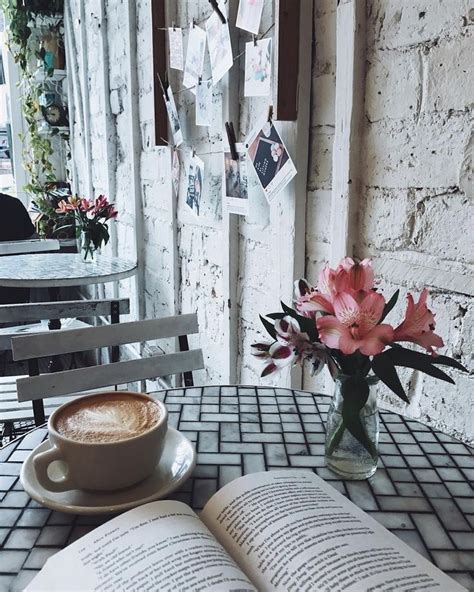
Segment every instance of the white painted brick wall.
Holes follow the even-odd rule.
[[[469,178],[471,147],[469,141],[473,94],[472,33],[468,0],[367,0],[367,67],[362,179],[357,238],[357,256],[413,256],[419,262],[465,272],[472,261],[468,207],[472,202],[472,183]],[[140,172],[145,225],[138,244],[144,248],[144,283],[135,295],[133,279],[120,283],[121,294],[131,293],[135,307],[138,298],[143,299],[147,317],[197,310],[202,334],[191,342],[204,348],[206,371],[198,374],[199,383],[221,382],[227,342],[224,332],[226,307],[224,279],[223,226],[221,210],[221,156],[205,155],[205,194],[201,219],[194,218],[184,202],[189,154],[180,154],[182,169],[176,221],[173,217],[169,149],[154,147],[150,0],[136,1],[139,123],[141,139]],[[88,46],[88,88],[94,120],[91,130],[93,153],[92,172],[96,193],[106,186],[105,141],[116,144],[116,155],[110,165],[114,172],[115,198],[120,214],[117,230],[119,254],[133,256],[135,251],[134,205],[131,198],[130,137],[131,114],[127,112],[127,97],[130,90],[126,69],[128,51],[124,15],[128,4],[122,0],[106,0],[111,96],[102,94],[100,76],[98,2],[87,3],[86,22]],[[270,208],[252,176],[250,183],[251,214],[239,223],[238,305],[239,315],[238,336],[239,378],[242,383],[259,383],[260,366],[249,354],[249,345],[262,335],[258,313],[278,309],[280,299],[291,300],[291,280],[287,276],[292,253],[286,252],[284,216],[289,204],[284,200]],[[314,0],[310,149],[307,191],[306,276],[313,281],[329,256],[336,62],[336,1]],[[473,439],[469,378],[456,375],[456,388],[407,372],[405,378],[414,401],[404,412],[465,439]],[[435,288],[432,301],[448,350],[469,365],[473,330],[472,299]],[[210,128],[194,127],[194,98],[188,91],[177,95],[186,146],[194,145],[198,153],[220,149],[222,136],[222,95],[217,88],[213,98],[214,119]],[[198,21],[209,14],[209,3],[180,0],[172,6],[174,21],[184,26],[194,16]],[[247,99],[241,102],[239,127],[244,137],[266,106],[266,99]],[[75,154],[81,192],[87,191],[81,130],[76,128]],[[115,124],[108,139],[101,116],[106,101],[110,102]],[[326,389],[325,381],[304,375],[304,388]],[[273,23],[271,2],[265,2],[262,29]],[[79,0],[70,1],[78,36]],[[387,277],[382,285],[389,292],[399,287]],[[401,409],[399,402],[384,394],[385,404]],[[176,251],[180,265],[175,285],[173,262]],[[288,374],[273,379],[273,383],[288,385]],[[401,286],[403,292],[398,311],[402,315],[406,286]],[[181,76],[172,72],[172,82],[177,89]],[[206,60],[205,75],[210,73]]]

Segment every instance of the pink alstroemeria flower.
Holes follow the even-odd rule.
[[[367,258],[358,263],[354,262],[352,258],[347,257],[342,259],[336,270],[334,281],[334,288],[335,292],[341,292],[360,293],[366,293],[372,290],[374,286],[374,274],[372,266],[372,260]]]
[[[306,279],[301,279],[295,283],[296,308],[302,315],[314,318],[317,312],[323,312],[333,314],[334,312],[332,301],[333,293],[329,292],[329,286],[327,292],[322,292],[319,287],[322,285],[321,278],[327,271],[336,273],[327,266],[320,274],[320,282],[317,289],[310,285]]]
[[[420,296],[419,301],[415,304],[412,294],[407,294],[407,307],[404,321],[394,330],[394,340],[411,342],[421,346],[433,355],[437,355],[435,348],[443,347],[444,343],[442,338],[438,335],[434,333],[435,325],[435,316],[426,304],[428,291],[425,287]]]
[[[83,212],[87,212],[91,211],[94,207],[94,205],[92,201],[86,198],[82,198],[80,201],[80,210]]]
[[[363,354],[368,356],[377,354],[382,352],[387,344],[393,341],[393,327],[387,324],[378,324],[382,316],[385,304],[383,296],[375,292],[369,292],[359,304],[354,297],[347,293],[338,294],[334,299],[334,308],[335,316],[329,315],[317,319],[317,326],[321,341],[331,348],[338,349],[345,354],[351,354],[358,350]]]

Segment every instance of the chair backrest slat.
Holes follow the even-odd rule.
[[[12,340],[12,347],[13,359],[17,361],[83,351],[100,348],[180,336],[180,335],[197,333],[199,329],[196,314],[187,314],[157,319],[146,320],[91,328],[57,331],[46,334],[15,337]]]
[[[18,401],[24,401],[33,400],[91,390],[97,388],[123,384],[179,373],[185,371],[197,370],[204,367],[203,355],[201,350],[186,351],[135,360],[131,360],[100,366],[89,367],[24,378],[17,380]]]
[[[0,255],[10,255],[32,253],[51,252],[60,250],[60,244],[58,239],[31,239],[30,240],[12,241],[6,241],[0,242]]]
[[[14,304],[0,305],[0,323],[7,322],[32,322],[60,318],[67,318],[90,317],[107,316],[111,314],[111,307],[114,302],[118,302],[118,314],[128,314],[130,311],[130,304],[129,299],[86,300]]]

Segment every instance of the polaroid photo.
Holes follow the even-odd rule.
[[[201,28],[195,25],[191,24],[189,30],[190,31],[189,35],[183,81],[184,88],[188,88],[195,94],[196,92],[195,87],[197,84],[199,78],[202,74],[204,62],[206,43],[206,32]]]
[[[181,145],[183,141],[183,137],[176,106],[171,87],[168,84],[167,91],[168,99],[165,94],[164,98],[170,124],[173,138],[174,144],[177,147]]]
[[[223,202],[228,212],[230,213],[247,216],[249,212],[247,164],[246,159],[246,152],[244,144],[236,144],[238,156],[238,160],[233,160],[231,153],[228,147],[224,149],[224,175],[222,184],[223,198]]]
[[[213,87],[212,80],[204,80],[200,79],[196,88],[196,115],[195,122],[197,126],[211,126],[212,110],[212,89]]]
[[[259,30],[263,7],[263,0],[240,0],[237,17],[236,24],[237,27],[245,30],[256,35],[258,34]]]
[[[172,155],[172,184],[177,197],[179,192],[180,170],[180,164],[178,150],[173,150]]]
[[[183,37],[181,28],[169,28],[169,62],[170,68],[178,70],[183,71],[184,67],[183,44]]]
[[[279,194],[293,178],[297,172],[283,141],[273,123],[274,122],[267,122],[262,126],[258,126],[256,133],[254,131],[249,137],[249,141],[246,142],[248,149],[247,155],[256,173],[264,193],[269,203]]]
[[[211,67],[213,84],[216,85],[233,65],[233,60],[231,42],[228,22],[222,23],[217,13],[213,12],[206,23],[207,40],[209,49]]]
[[[186,199],[186,203],[197,216],[199,216],[203,188],[204,170],[204,163],[199,157],[193,156],[190,161],[188,175],[188,183]]]
[[[259,40],[255,43],[251,42],[246,43],[245,62],[245,73],[244,96],[248,97],[257,96],[268,96],[271,92],[271,64],[272,60],[271,47],[271,38]]]

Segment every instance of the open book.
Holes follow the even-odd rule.
[[[302,592],[327,591],[407,592],[412,591],[464,591],[462,587],[443,573],[310,471],[283,470],[248,475],[231,482],[212,497],[199,517],[185,503],[170,501],[153,502],[129,511],[111,520],[50,558],[43,569],[27,587],[27,591],[125,591],[129,592],[158,591],[162,592],[191,591],[248,592],[258,590],[270,590]]]

